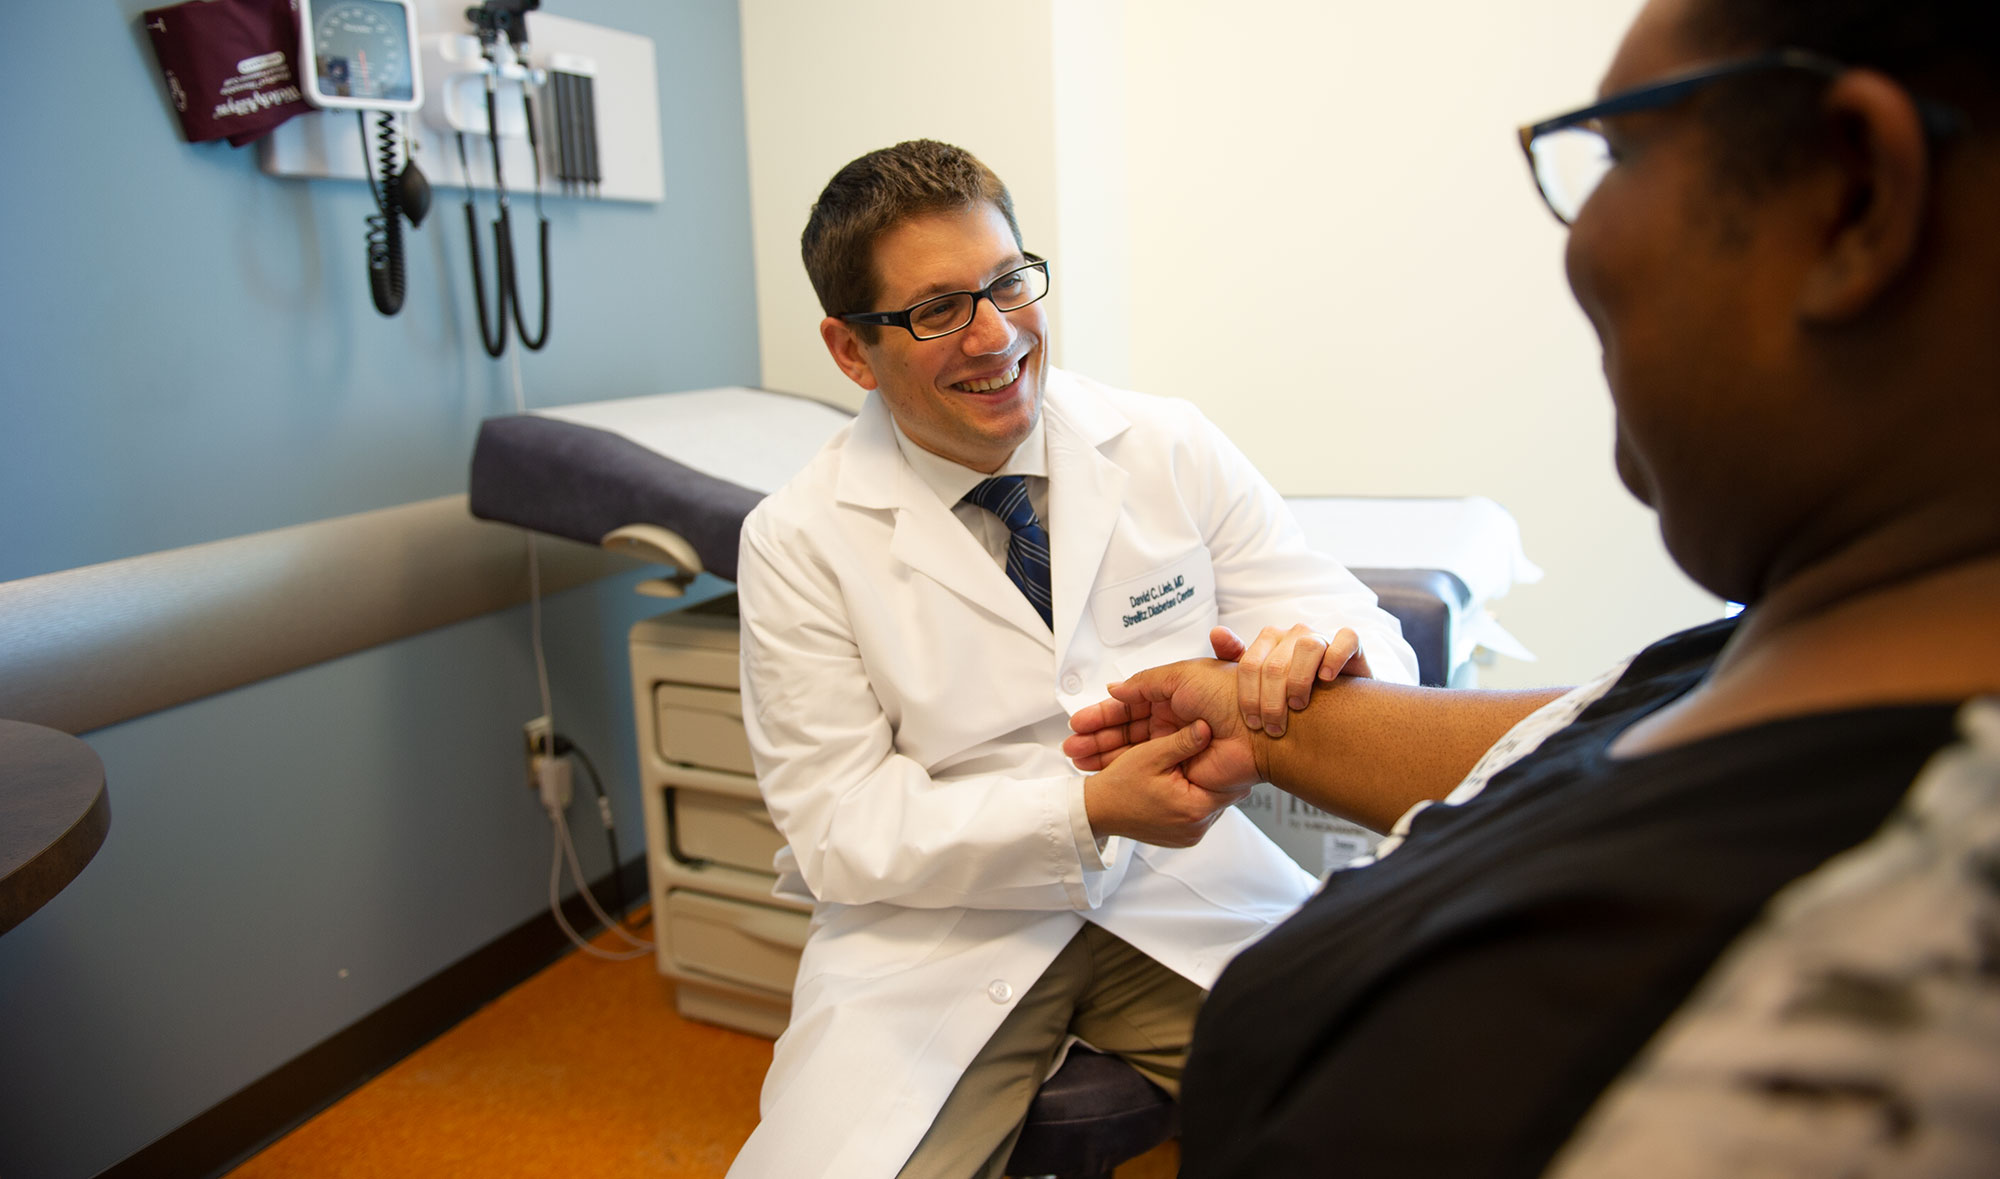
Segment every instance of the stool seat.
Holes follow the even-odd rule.
[[[1156,1147],[1178,1129],[1178,1107],[1174,1100],[1122,1060],[1078,1045],[1073,1046],[1062,1067],[1042,1085],[1031,1105],[1006,1169],[1009,1176],[1056,1176],[1062,1179],[1108,1179],[1117,1165]]]

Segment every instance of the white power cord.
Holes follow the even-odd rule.
[[[554,716],[543,639],[541,582],[540,578],[537,539],[532,532],[527,532],[527,547],[531,618],[531,643],[541,706],[541,715],[549,720],[550,731],[554,732]],[[520,371],[518,350],[509,350],[509,359],[514,406],[517,413],[527,413],[523,383]]]
[[[590,956],[612,961],[629,961],[653,952],[654,944],[631,934],[622,923],[608,916],[597,902],[583,874],[563,810],[566,800],[544,796],[544,805],[552,824],[554,843],[549,881],[549,907],[555,921],[573,945]],[[543,638],[542,599],[537,540],[532,532],[527,537],[531,624],[531,643],[543,718],[547,718],[551,747],[541,755],[546,759],[553,759],[554,714]],[[561,906],[560,891],[561,870],[566,858],[585,904],[601,923],[635,948],[618,952],[603,950],[590,944],[569,923]],[[515,411],[526,413],[525,395],[520,370],[518,350],[508,350]],[[608,810],[608,804],[600,799],[600,812]],[[615,873],[622,867],[614,862],[610,870]]]
[[[654,952],[654,943],[638,937],[605,912],[596,900],[581,873],[578,858],[565,818],[559,808],[550,805],[548,809],[555,835],[549,882],[550,909],[558,925],[573,944],[590,956],[610,961],[630,961]],[[589,909],[606,927],[633,948],[625,951],[607,951],[590,944],[568,922],[562,911],[559,894],[562,866],[566,858],[580,894]]]
[[[550,734],[556,731],[543,637],[541,582],[539,568],[537,539],[531,531],[527,538],[527,546],[531,623],[531,648],[536,672],[541,708],[541,716],[547,719]],[[552,749],[543,752],[553,753]]]

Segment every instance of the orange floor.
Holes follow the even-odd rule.
[[[501,1179],[612,1177],[638,1179],[721,1179],[734,1153],[755,1125],[757,1093],[772,1052],[768,1040],[683,1020],[674,1013],[671,984],[658,975],[651,957],[615,964],[572,953],[506,994],[231,1172],[236,1179],[492,1176]],[[1118,1169],[1117,1179],[1171,1179],[1177,1172],[1178,1145],[1170,1143]]]

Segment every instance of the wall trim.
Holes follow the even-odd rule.
[[[570,951],[572,947],[546,909],[130,1156],[99,1173],[97,1179],[140,1179],[151,1176],[221,1176]],[[628,898],[648,896],[644,856],[625,862],[619,873]],[[562,906],[571,926],[588,934],[600,928],[580,896],[571,896]],[[609,873],[592,882],[592,892],[608,913],[615,901]]]
[[[0,583],[0,715],[78,734],[527,601],[529,532],[473,518],[461,494]],[[544,596],[643,564],[562,538],[535,537]]]

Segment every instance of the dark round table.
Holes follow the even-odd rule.
[[[6,933],[37,910],[75,878],[101,847],[108,829],[110,815],[102,762],[87,744],[65,733],[28,723],[0,719],[0,934]]]

